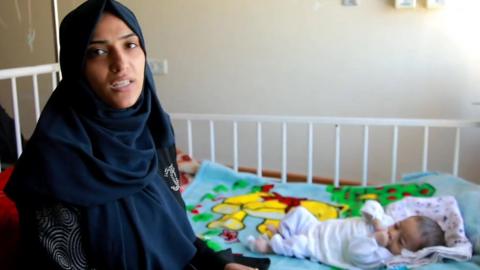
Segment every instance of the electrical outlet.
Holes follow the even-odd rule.
[[[347,6],[358,6],[359,4],[359,0],[342,0],[342,5]]]
[[[161,60],[155,59],[150,59],[148,60],[148,64],[154,76],[155,75],[164,75],[168,74],[168,61],[165,59]]]
[[[427,0],[427,8],[431,9],[436,8],[441,8],[445,6],[446,4],[446,0]]]
[[[395,0],[395,6],[397,9],[406,8],[415,8],[416,6],[416,0]]]

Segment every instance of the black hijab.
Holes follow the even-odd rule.
[[[46,104],[35,130],[25,150],[16,164],[16,168],[6,189],[7,194],[19,204],[27,205],[42,202],[59,201],[79,207],[84,210],[83,219],[89,257],[97,268],[120,269],[182,269],[195,254],[193,243],[195,238],[185,214],[167,185],[163,175],[159,175],[159,160],[166,159],[161,155],[174,146],[174,137],[169,117],[160,106],[156,94],[152,74],[146,64],[143,91],[138,101],[131,108],[120,110],[110,108],[94,94],[84,76],[86,50],[98,22],[104,12],[108,11],[124,21],[139,38],[145,53],[145,43],[138,23],[133,13],[115,0],[88,0],[65,17],[60,28],[60,39],[61,43],[60,62],[63,79]]]

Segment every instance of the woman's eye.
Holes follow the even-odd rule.
[[[95,48],[93,48],[88,51],[88,55],[91,57],[106,55],[107,53],[107,51],[103,49]]]
[[[128,43],[127,46],[129,48],[135,48],[139,46],[135,43]]]

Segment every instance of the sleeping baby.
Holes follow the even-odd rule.
[[[422,216],[412,216],[394,224],[392,218],[384,213],[382,206],[376,201],[366,201],[362,211],[363,216],[341,219],[334,219],[323,221],[317,220],[309,211],[302,207],[294,208],[283,218],[278,229],[269,227],[273,234],[271,239],[263,235],[256,238],[252,236],[248,237],[249,248],[254,252],[267,253],[274,253],[286,256],[293,256],[299,258],[309,258],[327,264],[348,269],[370,269],[384,266],[386,261],[395,255],[400,255],[402,248],[414,252],[426,247],[445,245],[444,233],[438,224],[432,219]]]

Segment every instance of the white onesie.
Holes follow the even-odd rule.
[[[366,269],[377,268],[383,265],[385,260],[393,256],[386,248],[379,246],[373,236],[374,228],[364,217],[358,217],[342,219],[334,219],[323,221],[317,220],[309,211],[302,207],[298,207],[286,215],[280,223],[279,232],[271,238],[270,243],[273,251],[277,254],[288,256],[294,256],[298,258],[309,258],[327,264],[348,269]],[[369,214],[373,217],[379,219],[386,227],[393,224],[393,219],[385,214],[381,205],[376,201],[367,201],[362,209],[363,214]]]

